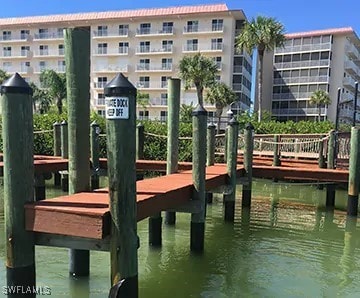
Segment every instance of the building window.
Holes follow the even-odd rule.
[[[161,79],[161,88],[167,88],[168,84],[168,79],[172,78],[170,77],[172,76],[162,76]]]
[[[167,105],[168,95],[167,93],[161,93],[161,98],[160,96],[161,102],[160,104],[163,105]]]
[[[139,79],[138,87],[141,88],[149,88],[150,86],[150,77],[148,76],[140,76]]]
[[[140,23],[140,28],[138,32],[140,34],[150,34],[151,28],[151,24],[149,23],[142,23],[141,25]]]
[[[21,72],[28,72],[30,68],[30,62],[26,61],[27,62],[21,62],[20,67],[21,65]]]
[[[149,111],[139,111],[139,120],[148,120],[149,118]]]
[[[107,54],[107,43],[102,43],[98,44],[98,50],[97,54]]]
[[[211,39],[211,50],[222,50],[223,48],[223,39],[221,38],[213,38],[215,39]]]
[[[223,19],[213,19],[212,22],[212,31],[222,31],[223,29]]]
[[[6,57],[10,57],[11,55],[11,47],[7,46],[9,47],[3,47],[3,56]]]
[[[184,32],[198,32],[198,26],[199,22],[197,20],[187,21],[187,26],[185,28]]]
[[[98,76],[97,81],[96,87],[99,88],[104,88],[107,83],[107,77],[99,77]]]
[[[23,57],[25,57],[29,54],[30,50],[30,46],[21,46],[21,51],[20,55]]]
[[[11,40],[11,31],[3,31],[2,36],[2,40]]]
[[[59,38],[63,38],[64,36],[64,28],[57,28],[57,36],[55,37]]]
[[[216,65],[218,70],[221,70],[222,68],[222,62],[221,64],[222,60],[222,57],[213,57],[213,61],[214,61]],[[235,71],[235,66],[237,66],[236,64],[234,67],[234,73]]]
[[[47,55],[46,56],[50,53],[48,53],[48,45],[40,45],[39,48],[39,55],[43,56]]]
[[[128,34],[129,29],[129,25],[127,24],[122,24],[120,25],[119,26],[119,35],[122,36],[127,36]]]
[[[12,72],[12,62],[3,62],[2,69],[7,72]]]
[[[99,105],[105,105],[105,97],[103,93],[98,93],[97,97],[97,101],[96,104]]]
[[[28,38],[30,34],[30,30],[21,30],[20,33],[20,38],[21,40],[25,40],[28,39]]]
[[[47,65],[46,61],[39,61],[39,71],[41,72],[45,70],[46,70],[47,66]]]
[[[163,22],[162,33],[173,33],[173,22]]]
[[[129,43],[127,42],[119,42],[119,53],[122,54],[127,54],[128,52],[129,47]]]
[[[64,60],[59,60],[58,63],[58,71],[61,72],[65,72],[66,70],[66,65]]]
[[[107,36],[108,34],[108,26],[104,25],[101,25],[97,27],[97,36]]]
[[[162,122],[166,122],[167,120],[167,111],[160,111],[160,121]]]
[[[172,52],[173,42],[173,40],[163,40],[162,43],[162,50],[165,52]]]
[[[60,55],[64,55],[64,46],[65,45],[61,44],[59,45],[58,46],[58,54]]]
[[[137,69],[140,70],[150,70],[150,59],[140,59],[139,62],[139,64]]]
[[[150,52],[150,41],[141,41],[140,44],[140,52],[142,53],[146,53]]]
[[[47,29],[41,28],[37,31],[39,32],[38,37],[38,38],[43,39],[49,38],[49,30]]]
[[[172,62],[173,62],[172,58],[163,58],[162,61],[162,70],[172,70]]]
[[[198,51],[198,41],[197,39],[193,39],[191,40],[187,40],[186,49],[188,51]]]
[[[105,110],[99,109],[98,111],[97,109],[97,114],[101,116],[105,117]]]

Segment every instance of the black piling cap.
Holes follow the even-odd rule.
[[[136,97],[137,90],[128,80],[122,73],[119,73],[108,83],[105,85],[104,90],[104,94],[106,97],[117,96],[122,96],[133,95]]]
[[[202,105],[198,104],[196,108],[193,110],[192,115],[193,116],[203,115],[207,115],[207,112]]]
[[[245,129],[250,130],[254,130],[254,126],[250,123],[248,123],[245,125]]]
[[[234,126],[239,124],[237,120],[233,117],[228,123],[230,126]]]
[[[31,95],[33,94],[33,90],[32,89],[24,79],[17,73],[15,73],[15,74],[5,81],[3,83],[0,87],[0,93],[3,94],[11,93],[22,94],[27,94]]]

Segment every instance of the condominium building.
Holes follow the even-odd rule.
[[[149,94],[149,104],[145,108],[138,107],[138,117],[143,118],[155,118],[163,120],[167,117],[167,80],[171,77],[179,77],[178,63],[184,55],[191,55],[198,52],[212,58],[218,66],[217,80],[221,81],[232,87],[237,95],[237,102],[230,106],[234,109],[244,110],[249,108],[250,100],[252,57],[245,52],[235,51],[235,37],[242,28],[245,16],[241,10],[229,10],[225,4],[188,6],[164,8],[72,14],[0,19],[0,68],[10,73],[18,72],[29,81],[39,82],[39,74],[45,69],[53,69],[59,72],[64,72],[66,67],[64,57],[63,28],[82,26],[91,27],[91,106],[100,114],[104,114],[104,86],[117,73],[122,72],[142,94]],[[186,91],[182,88],[181,103],[194,105],[198,102],[195,88]],[[212,112],[216,109],[208,104],[207,109]]]
[[[336,117],[338,88],[341,88],[341,93],[339,109],[339,122],[352,122],[355,86],[355,81],[360,80],[360,41],[353,28],[338,28],[333,29],[287,34],[284,47],[276,48],[273,53],[268,53],[264,63],[264,76],[265,80],[264,91],[264,100],[274,116],[281,121],[290,120],[298,121],[303,120],[313,120],[318,119],[318,108],[310,103],[310,98],[313,92],[319,89],[327,91],[332,101],[330,105],[321,107],[321,118],[335,121]],[[360,112],[357,118],[360,122]]]

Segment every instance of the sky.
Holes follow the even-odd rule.
[[[148,1],[140,0],[135,1],[113,0],[98,1],[92,0],[0,0],[1,7],[0,14],[0,18],[11,17],[17,17],[34,15],[57,14],[81,12],[100,11],[131,9],[174,6],[219,3],[226,3],[230,9],[242,9],[245,13],[248,19],[261,15],[275,18],[281,22],[285,27],[286,32],[290,33],[322,29],[342,27],[352,27],[360,36],[360,0],[250,0],[231,0],[225,1],[217,0],[169,0],[165,1],[155,0]]]

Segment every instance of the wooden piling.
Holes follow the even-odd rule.
[[[228,183],[230,187],[230,192],[224,195],[224,220],[232,222],[234,221],[235,211],[236,183],[237,185],[236,169],[237,165],[238,145],[238,123],[234,117],[229,122],[228,128],[227,151],[227,163]]]
[[[180,101],[181,79],[171,78],[168,81],[168,117],[167,126],[168,130],[167,145],[167,163],[166,174],[168,175],[174,173],[178,171],[179,147],[179,125],[180,105]],[[175,225],[176,221],[176,212],[166,211],[165,214],[165,224],[170,225]]]
[[[347,209],[347,214],[350,216],[357,216],[358,212],[358,198],[359,194],[360,172],[360,152],[359,148],[360,144],[360,129],[356,127],[352,127],[351,132],[351,137],[350,141],[351,143],[350,147],[349,170],[348,194]]]
[[[111,222],[110,255],[111,265],[111,281],[112,287],[124,279],[128,289],[127,296],[131,298],[138,297],[138,271],[137,250],[138,246],[136,204],[136,96],[137,90],[122,74],[118,74],[115,78],[110,81],[105,87],[106,118],[108,170]]]
[[[329,136],[327,148],[327,168],[330,169],[334,169],[335,167],[335,150],[336,134],[335,130],[331,130],[329,134]],[[329,209],[333,209],[335,205],[335,201],[336,189],[335,184],[327,184],[326,189],[326,207]]]
[[[90,144],[91,166],[91,188],[92,190],[97,189],[99,189],[99,172],[100,168],[99,157],[99,140],[100,128],[96,121],[93,121],[90,126],[90,137],[91,141]]]
[[[61,125],[59,122],[55,122],[53,125],[53,139],[54,141],[53,146],[54,156],[61,156]],[[54,185],[56,186],[60,186],[61,184],[61,177],[60,173],[56,172],[55,174],[54,172]]]
[[[319,145],[319,155],[318,162],[319,168],[324,168],[326,167],[324,153],[324,136],[322,136],[324,135],[320,136]]]
[[[34,201],[34,177],[33,154],[33,110],[32,90],[26,82],[17,72],[0,86],[2,110],[2,132],[4,159],[4,206],[5,228],[6,274],[6,286],[24,289],[35,287],[36,274],[35,273],[35,253],[34,234],[25,230],[25,216],[24,205],[25,203]],[[10,293],[8,296],[12,298],[19,297],[23,297],[21,293]],[[31,293],[26,297],[36,297],[35,293]]]
[[[244,162],[245,176],[247,179],[246,183],[243,185],[242,194],[242,207],[250,207],[251,205],[252,183],[252,174],[253,154],[254,140],[253,138],[254,128],[251,123],[248,123],[245,128],[244,135],[245,146],[244,147]]]
[[[280,136],[278,135],[274,135],[274,151],[273,166],[281,166],[280,153]]]
[[[35,174],[34,181],[34,192],[35,200],[38,201],[46,199],[46,190],[45,179],[44,174]]]
[[[136,128],[136,160],[144,159],[144,153],[145,135],[145,129],[143,124],[139,123]],[[144,178],[144,173],[142,172],[137,172],[136,179],[139,180],[143,180]]]
[[[69,28],[64,30],[65,59],[66,63],[66,73],[68,116],[69,156],[69,194],[90,191],[90,169],[89,165],[90,153],[90,144],[89,139],[90,131],[89,127],[90,113],[90,104],[89,100],[90,88],[90,27],[80,27],[78,28]],[[70,249],[70,274],[76,276],[89,276],[89,250],[76,250]]]
[[[64,119],[61,123],[61,154],[62,158],[67,159],[68,159],[69,154],[68,153],[68,124]],[[69,191],[69,178],[68,171],[64,170],[66,171],[62,171],[61,177],[61,181],[62,191],[67,192]]]
[[[207,130],[207,143],[206,162],[206,166],[209,166],[214,165],[215,161],[215,143],[216,127],[214,123],[212,123],[208,125]],[[209,205],[213,202],[213,193],[207,191],[206,196],[206,200]]]
[[[193,118],[192,122],[193,126],[193,144],[192,155],[193,153],[192,161],[193,165],[192,170],[192,175],[194,187],[193,196],[193,200],[197,200],[200,202],[201,210],[200,212],[191,214],[190,244],[191,251],[198,252],[202,252],[204,248],[205,220],[206,209],[205,192],[205,182],[206,160],[206,135],[207,111],[199,104],[192,113]]]

